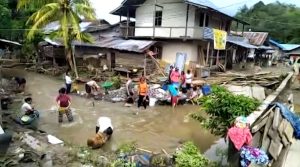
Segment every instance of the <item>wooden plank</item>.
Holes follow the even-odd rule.
[[[261,149],[265,151],[266,152],[267,152],[271,143],[271,139],[267,136],[262,142]]]
[[[268,134],[268,132],[272,124],[273,118],[274,113],[272,112],[270,115],[268,120],[265,126],[264,131],[262,138],[262,140],[265,140]]]
[[[285,119],[283,119],[280,124],[278,130],[279,135],[282,137],[284,136],[284,132],[286,128],[288,121]]]
[[[286,162],[287,156],[289,152],[291,145],[290,145],[286,147],[282,149],[282,150],[277,160],[273,162],[275,163],[272,164],[272,167],[282,167]]]
[[[292,143],[293,142],[293,138],[294,130],[291,124],[288,122],[288,124],[287,124],[285,129],[284,134],[286,137],[288,141]]]
[[[280,120],[280,118],[281,112],[280,114],[280,109],[281,108],[277,107],[276,106],[273,120],[273,124],[272,127],[274,130],[278,129],[280,121],[279,123]]]
[[[259,131],[257,132],[253,135],[251,146],[258,148],[261,146],[262,137],[262,133]]]
[[[283,136],[282,138],[281,136],[281,140],[284,146],[285,147],[286,147],[291,144],[286,137],[287,136]]]
[[[276,106],[272,106],[270,109],[266,110],[262,113],[262,116],[257,119],[253,124],[254,127],[257,123],[257,122],[261,122],[265,117],[269,116],[269,115],[273,110],[275,107]]]
[[[279,142],[281,142],[281,138],[277,130],[273,130],[271,127],[268,132],[269,137],[273,140]]]
[[[271,140],[271,143],[269,148],[268,151],[270,154],[275,160],[275,162],[278,158],[282,150],[283,146],[281,142],[273,140]]]
[[[251,132],[254,133],[255,133],[263,127],[267,122],[269,117],[265,117],[262,121],[257,123],[256,125],[252,127]]]
[[[258,109],[259,110],[252,113],[248,116],[251,121],[250,124],[251,126],[255,121],[256,119],[260,117],[272,102],[277,98],[279,94],[283,91],[287,84],[291,79],[294,74],[293,72],[289,72],[287,77],[283,80],[278,88],[271,94],[266,98],[262,104]]]

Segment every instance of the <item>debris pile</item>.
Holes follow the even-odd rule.
[[[253,141],[252,145],[256,147],[260,147],[260,148],[268,153],[272,159],[271,164],[275,166],[280,166],[285,163],[284,161],[295,138],[300,139],[300,119],[285,106],[279,103],[276,103],[267,110],[265,112],[254,124],[251,131],[254,135],[253,137]]]

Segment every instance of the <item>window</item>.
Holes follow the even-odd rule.
[[[155,26],[161,26],[162,24],[162,11],[156,11],[155,16]]]
[[[205,27],[207,27],[209,22],[209,16],[208,15],[204,13],[200,13],[200,15],[199,26],[203,27],[205,25]],[[206,20],[204,19],[206,16]],[[204,23],[205,20],[205,24]]]

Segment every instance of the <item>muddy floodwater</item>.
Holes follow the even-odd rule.
[[[202,128],[198,122],[192,120],[186,121],[186,115],[191,112],[199,110],[199,106],[186,105],[180,106],[173,112],[171,106],[157,106],[141,111],[139,115],[132,114],[137,111],[137,107],[125,108],[122,103],[113,103],[101,101],[95,101],[81,97],[75,96],[71,96],[72,100],[72,107],[74,110],[74,117],[75,121],[69,124],[65,116],[63,125],[58,123],[58,114],[54,109],[56,106],[55,99],[57,95],[58,89],[64,86],[64,81],[51,77],[34,73],[26,72],[23,70],[2,70],[3,76],[24,76],[27,80],[27,85],[26,92],[32,94],[35,108],[40,111],[40,126],[39,128],[70,143],[80,145],[86,145],[87,138],[95,133],[95,127],[97,118],[101,116],[107,116],[111,118],[114,128],[114,134],[110,141],[105,145],[103,149],[110,150],[115,150],[121,144],[128,141],[136,141],[140,147],[154,151],[160,151],[162,148],[168,151],[173,151],[178,145],[179,141],[192,140],[204,153],[218,139]]]

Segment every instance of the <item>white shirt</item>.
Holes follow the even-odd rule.
[[[67,75],[66,74],[65,79],[66,84],[71,84],[72,82],[71,77]]]
[[[25,113],[26,111],[31,110],[32,110],[32,109],[31,105],[25,102],[25,104],[24,102],[22,106],[21,107],[21,111]]]
[[[193,75],[191,72],[190,74],[186,74],[186,83],[191,84],[192,83],[192,79]]]
[[[93,86],[98,84],[93,80],[90,81],[86,83],[86,84],[90,86]]]
[[[97,121],[97,127],[99,127],[99,132],[103,133],[107,128],[111,127],[113,130],[113,127],[111,123],[111,119],[107,117],[99,117]]]

